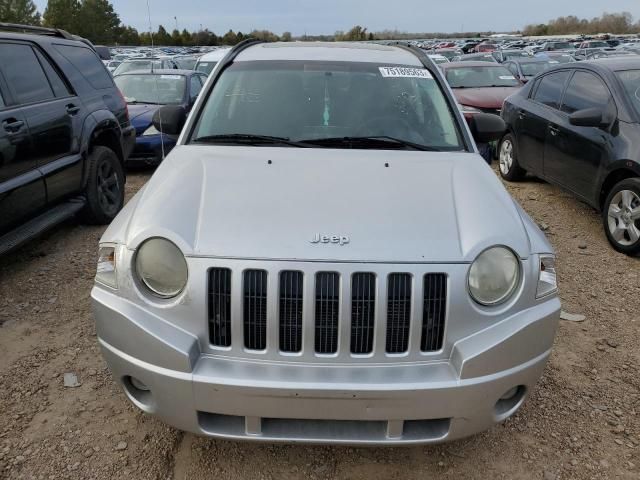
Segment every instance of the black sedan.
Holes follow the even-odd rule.
[[[549,69],[506,100],[502,112],[508,131],[499,144],[499,167],[502,177],[510,181],[521,180],[527,172],[566,189],[601,212],[605,231],[610,242],[616,250],[630,255],[640,253],[640,59],[625,57],[560,65]]]

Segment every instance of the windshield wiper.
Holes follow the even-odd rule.
[[[229,143],[253,145],[263,144],[286,145],[302,148],[308,148],[309,146],[302,142],[291,141],[289,138],[285,137],[270,136],[250,134],[222,134],[218,135],[212,135],[200,137],[193,140],[193,143],[212,143],[229,144]]]
[[[437,151],[439,149],[397,138],[390,136],[364,136],[360,137],[354,136],[350,137],[337,137],[325,138],[307,139],[302,141],[303,143],[321,146],[335,146],[346,145],[352,148],[354,145],[363,146],[379,147],[381,144],[390,145],[394,145],[421,151]]]

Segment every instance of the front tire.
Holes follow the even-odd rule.
[[[512,182],[521,180],[525,177],[526,171],[518,164],[514,138],[512,134],[508,132],[502,139],[499,145],[498,151],[499,169],[501,176],[506,180]]]
[[[88,158],[88,166],[89,174],[85,194],[87,203],[82,214],[84,221],[88,223],[102,225],[110,223],[122,208],[124,204],[124,174],[122,166],[116,154],[109,148],[102,146],[95,146]]]
[[[620,182],[610,191],[605,202],[602,215],[605,232],[609,241],[616,251],[629,255],[636,255],[640,253],[640,178],[631,178]]]

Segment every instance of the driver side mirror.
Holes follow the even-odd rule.
[[[569,121],[571,125],[585,127],[595,127],[600,128],[605,127],[609,124],[605,120],[603,111],[597,108],[586,108],[588,109],[579,110],[573,113],[569,117]]]
[[[496,114],[479,113],[473,115],[469,123],[472,134],[477,143],[488,143],[499,140],[503,136],[506,131],[506,125],[503,119]]]
[[[184,107],[167,105],[159,108],[154,114],[152,120],[153,125],[158,131],[168,135],[179,135],[186,121],[186,111]]]

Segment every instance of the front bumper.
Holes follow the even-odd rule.
[[[249,359],[203,353],[198,338],[144,309],[97,286],[92,293],[99,340],[105,358],[115,378],[135,405],[176,428],[207,436],[232,439],[295,443],[299,442],[362,445],[402,445],[448,441],[471,435],[507,418],[517,411],[541,375],[549,355],[558,321],[560,306],[558,298],[550,299],[455,343],[448,359],[387,364],[382,363],[355,365],[340,363],[332,365]],[[148,393],[133,387],[131,377],[149,388]],[[507,400],[499,400],[505,393],[516,387],[515,395]]]
[[[135,145],[127,163],[130,165],[150,165],[155,166],[160,164],[163,159],[163,148],[162,144],[164,143],[164,154],[165,156],[172,150],[176,143],[175,139],[173,139],[166,135],[152,135],[146,136],[140,135],[136,137]]]

